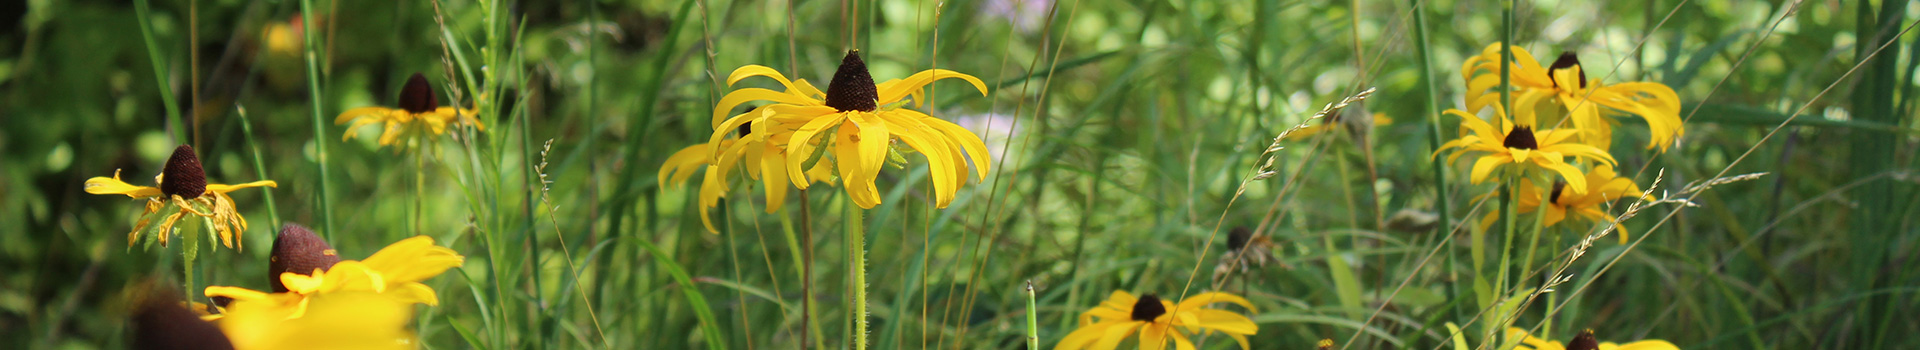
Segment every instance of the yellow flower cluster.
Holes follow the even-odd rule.
[[[944,208],[952,202],[959,188],[973,179],[986,177],[990,162],[984,141],[977,135],[953,123],[905,107],[909,97],[917,105],[925,105],[925,86],[939,79],[964,79],[984,95],[988,92],[984,83],[973,76],[943,69],[926,70],[901,79],[875,83],[857,52],[848,52],[825,92],[802,79],[790,80],[769,66],[749,65],[735,70],[728,78],[729,86],[750,77],[768,77],[782,84],[784,91],[759,88],[740,88],[729,93],[716,104],[712,123],[715,130],[708,143],[688,147],[670,157],[657,175],[663,184],[682,185],[696,169],[705,169],[699,197],[702,220],[709,232],[718,233],[706,212],[727,195],[728,178],[736,168],[745,168],[748,176],[763,182],[770,213],[782,207],[789,184],[803,190],[818,182],[841,184],[852,202],[867,210],[882,202],[875,184],[880,168],[899,156],[896,141],[925,156],[931,174],[936,207]],[[737,115],[727,116],[736,106],[753,101],[774,102]]]
[[[1462,63],[1461,70],[1466,86],[1466,110],[1452,109],[1443,113],[1460,119],[1461,136],[1442,145],[1434,154],[1449,153],[1448,162],[1471,155],[1470,182],[1478,184],[1493,178],[1517,180],[1518,187],[1512,190],[1523,214],[1545,207],[1545,224],[1577,223],[1586,224],[1614,221],[1601,207],[1623,197],[1645,198],[1631,179],[1615,174],[1616,161],[1610,153],[1614,118],[1635,116],[1645,121],[1650,132],[1648,149],[1664,152],[1684,135],[1678,95],[1671,88],[1653,81],[1607,84],[1598,79],[1588,79],[1578,57],[1569,51],[1545,67],[1524,49],[1494,43]],[[1502,71],[1503,48],[1512,48],[1511,71]],[[1501,97],[1503,76],[1510,86],[1505,92],[1512,101],[1511,109],[1504,106]],[[1483,225],[1490,224],[1498,217],[1492,213],[1482,219]],[[1491,120],[1476,115],[1491,108]]]

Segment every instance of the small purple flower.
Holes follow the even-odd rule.
[[[1025,33],[1030,33],[1038,29],[1045,19],[1048,11],[1053,6],[1053,0],[988,0],[983,6],[982,11],[990,17],[995,17],[1006,20],[1018,31]]]

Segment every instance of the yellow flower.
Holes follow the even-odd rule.
[[[438,300],[434,290],[420,282],[463,264],[464,258],[451,249],[435,245],[429,236],[416,236],[391,244],[364,260],[343,260],[325,268],[317,268],[308,273],[287,271],[278,275],[287,292],[270,293],[229,286],[209,286],[203,292],[210,297],[226,297],[234,300],[235,304],[274,309],[273,314],[283,315],[285,319],[297,319],[320,306],[313,303],[326,295],[368,293],[399,302],[437,305]],[[229,305],[222,315],[233,315],[237,306]]]
[[[771,77],[787,88],[782,92],[759,88],[742,88],[729,93],[715,106],[714,131],[708,146],[715,150],[711,160],[715,166],[726,166],[735,161],[725,158],[736,150],[764,144],[785,152],[773,156],[784,158],[785,178],[803,190],[820,176],[804,173],[806,166],[831,156],[850,199],[863,208],[870,208],[882,202],[874,183],[880,168],[888,161],[895,138],[927,157],[934,187],[937,207],[946,208],[959,188],[968,181],[968,161],[981,179],[989,170],[988,152],[980,137],[957,125],[904,107],[907,98],[924,105],[924,86],[939,79],[958,78],[969,82],[984,95],[988,92],[983,82],[972,76],[942,69],[925,70],[903,79],[875,84],[857,52],[848,52],[825,93],[802,80],[791,81],[771,68],[751,64],[733,71],[728,80],[730,85],[744,78],[759,76]],[[740,125],[750,125],[754,131],[725,149],[720,146],[722,139]],[[751,101],[776,102],[729,118],[725,115],[738,105]],[[762,175],[775,167],[762,159]],[[832,137],[815,139],[825,133]]]
[[[388,294],[365,291],[346,291],[303,298],[307,309],[300,310],[284,307],[282,301],[274,298],[236,299],[225,308],[223,316],[214,322],[232,343],[234,349],[419,349],[419,339],[409,328],[413,310],[412,302]]]
[[[1654,339],[1637,341],[1625,344],[1618,344],[1611,342],[1598,342],[1591,329],[1580,332],[1569,344],[1563,346],[1560,342],[1541,339],[1532,336],[1522,329],[1518,328],[1507,328],[1507,335],[1508,339],[1518,339],[1520,344],[1516,349],[1531,350],[1680,350],[1677,346],[1667,341]]]
[[[1238,342],[1242,349],[1250,348],[1246,336],[1255,334],[1259,327],[1248,318],[1232,311],[1201,308],[1214,302],[1228,302],[1238,304],[1252,311],[1256,308],[1246,299],[1231,294],[1216,292],[1198,294],[1176,304],[1162,300],[1151,294],[1136,297],[1124,291],[1114,291],[1101,305],[1080,314],[1079,328],[1069,334],[1056,345],[1055,350],[1075,350],[1079,349],[1110,350],[1117,348],[1121,342],[1135,333],[1139,333],[1139,349],[1163,350],[1170,337],[1178,349],[1194,349],[1188,334],[1218,332],[1226,334]]]
[[[155,177],[156,187],[138,186],[122,181],[117,169],[113,177],[94,177],[87,180],[82,188],[90,194],[114,194],[125,195],[135,199],[147,199],[144,212],[128,236],[130,246],[136,242],[139,235],[148,228],[158,213],[171,212],[158,225],[156,235],[162,245],[167,245],[174,226],[189,214],[206,219],[222,244],[230,248],[236,248],[244,244],[235,240],[238,233],[247,230],[247,223],[239,213],[229,193],[239,189],[258,187],[278,187],[276,182],[268,180],[232,185],[207,183],[204,171],[191,145],[180,145],[171,155],[161,174]]]
[[[1570,214],[1574,220],[1569,222],[1594,223],[1612,221],[1614,217],[1606,212],[1600,205],[1612,202],[1620,198],[1635,197],[1652,200],[1641,193],[1640,189],[1630,178],[1617,176],[1612,166],[1596,165],[1586,173],[1583,181],[1587,186],[1585,191],[1565,191],[1571,184],[1557,182],[1548,190],[1547,198],[1553,198],[1548,205],[1544,225],[1551,226],[1568,219]],[[1543,187],[1533,185],[1531,180],[1523,179],[1517,196],[1519,209],[1519,213],[1529,213],[1541,205]],[[1625,244],[1628,239],[1629,233],[1624,226],[1619,226],[1619,242]]]
[[[447,127],[469,125],[483,131],[485,127],[476,118],[473,110],[439,106],[433,88],[422,74],[414,73],[403,87],[399,99],[398,108],[391,108],[375,106],[350,109],[336,117],[336,124],[346,124],[352,122],[346,129],[342,140],[354,138],[359,127],[374,124],[384,124],[385,130],[377,142],[382,146],[398,145],[405,147],[401,137],[409,139],[423,139],[429,136],[445,134]]]
[[[1449,164],[1465,154],[1480,154],[1471,169],[1471,182],[1477,184],[1483,182],[1496,172],[1504,169],[1509,171],[1508,176],[1522,177],[1527,170],[1542,169],[1554,172],[1566,180],[1574,191],[1584,194],[1587,188],[1583,173],[1564,158],[1587,159],[1611,166],[1615,161],[1608,153],[1593,146],[1570,142],[1577,130],[1559,129],[1532,130],[1531,123],[1523,122],[1517,123],[1507,118],[1500,108],[1495,108],[1495,115],[1505,130],[1499,129],[1476,116],[1459,110],[1449,110],[1445,112],[1461,118],[1463,135],[1442,145],[1435,155],[1455,149],[1448,159]],[[1531,120],[1530,112],[1524,109],[1517,109],[1523,116],[1522,120]]]
[[[1640,116],[1648,124],[1651,138],[1648,148],[1663,152],[1685,133],[1679,115],[1680,101],[1673,89],[1663,84],[1651,82],[1634,82],[1605,85],[1597,79],[1588,80],[1576,55],[1570,52],[1564,53],[1549,67],[1542,67],[1530,53],[1516,46],[1513,51],[1512,74],[1509,79],[1514,89],[1512,97],[1516,108],[1529,108],[1542,99],[1553,97],[1563,106],[1570,109],[1572,126],[1582,131],[1581,140],[1603,150],[1610,148],[1612,121],[1603,117],[1602,107],[1606,107],[1609,115],[1621,113]],[[1463,61],[1461,70],[1468,89],[1466,96],[1470,111],[1476,112],[1487,106],[1498,103],[1502,52],[1500,42],[1485,47],[1480,55]]]
[[[785,169],[786,163],[783,146],[792,132],[779,123],[756,123],[752,125],[740,124],[737,139],[724,139],[715,144],[696,144],[676,152],[665,161],[657,175],[663,186],[681,186],[699,169],[707,169],[701,183],[699,202],[702,222],[710,233],[718,233],[708,214],[710,208],[717,206],[719,199],[727,196],[728,178],[742,161],[748,164],[745,168],[750,178],[762,181],[767,198],[767,213],[776,212],[782,208],[790,181]],[[832,166],[831,161],[821,160],[807,172],[814,181],[826,181],[831,176]],[[714,149],[725,150],[718,157],[721,162],[715,163]],[[763,129],[757,134],[752,132],[753,127]],[[758,135],[773,135],[764,138]]]

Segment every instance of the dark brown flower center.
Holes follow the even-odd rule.
[[[131,341],[128,348],[145,349],[190,349],[231,350],[233,346],[223,333],[212,323],[203,321],[193,311],[181,306],[179,294],[151,287],[153,290],[136,302],[130,315]]]
[[[875,84],[864,62],[859,56],[857,50],[852,50],[847,53],[829,85],[826,95],[825,104],[841,112],[856,111],[872,111],[877,109],[877,93]]]
[[[1592,329],[1586,329],[1575,336],[1567,345],[1566,350],[1596,350],[1600,348]]]
[[[748,135],[752,133],[752,122],[746,122],[748,123],[743,123],[736,129],[737,137],[743,138]]]
[[[408,80],[402,88],[398,103],[400,108],[408,112],[417,114],[431,112],[438,108],[437,98],[431,85],[421,73],[415,73]]]
[[[277,293],[287,292],[288,288],[282,282],[280,276],[286,272],[310,276],[315,269],[326,270],[340,261],[335,250],[323,240],[305,227],[290,223],[283,226],[274,243],[269,259],[269,282],[273,291]]]
[[[1231,251],[1239,251],[1246,247],[1251,238],[1251,231],[1245,227],[1235,227],[1230,232],[1227,243]]]
[[[1567,183],[1563,181],[1555,181],[1551,188],[1549,196],[1549,202],[1558,204],[1560,198]]]
[[[204,170],[193,148],[189,145],[181,145],[176,148],[164,166],[159,187],[163,194],[169,196],[178,196],[184,199],[194,199],[202,195],[206,189],[206,180]]]
[[[1579,60],[1574,52],[1563,52],[1550,67],[1550,72],[1571,68],[1581,67]],[[1583,67],[1578,74],[1580,88],[1586,88],[1588,85]],[[1558,88],[1558,81],[1553,81],[1553,86]],[[1553,79],[1549,77],[1550,82]]]
[[[1147,294],[1139,297],[1136,303],[1133,307],[1130,315],[1131,320],[1138,321],[1145,321],[1150,322],[1162,315],[1166,314],[1167,311],[1159,298],[1152,294]]]
[[[1538,144],[1534,134],[1530,127],[1522,126],[1515,126],[1507,136],[1503,139],[1503,145],[1508,148],[1525,149],[1531,150],[1538,149]]]

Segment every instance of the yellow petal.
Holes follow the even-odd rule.
[[[158,188],[152,187],[131,185],[121,180],[119,176],[119,170],[116,171],[113,177],[94,177],[89,179],[84,183],[83,188],[89,194],[119,194],[126,195],[132,198],[143,198],[159,196],[161,192]]]
[[[1208,292],[1194,295],[1182,300],[1177,307],[1181,310],[1199,310],[1207,305],[1215,303],[1234,303],[1246,308],[1251,312],[1258,312],[1256,307],[1248,300],[1235,295],[1221,292]]]
[[[789,140],[787,146],[787,167],[790,179],[797,188],[804,190],[808,188],[810,183],[808,174],[802,172],[812,170],[803,168],[804,163],[813,155],[814,151],[819,145],[812,140],[820,133],[830,127],[842,124],[844,113],[836,116],[815,119],[796,129]],[[819,163],[825,163],[824,159]]]
[[[1135,331],[1147,323],[1135,321],[1120,324],[1109,326],[1104,330],[1097,342],[1086,348],[1093,350],[1113,350],[1117,348],[1119,344]]]
[[[883,87],[877,86],[878,92],[878,102],[881,106],[897,102],[910,93],[920,91],[924,86],[940,79],[957,78],[962,79],[970,83],[985,97],[988,93],[985,84],[977,78],[970,75],[943,69],[930,69],[912,75]]]
[[[1167,333],[1174,332],[1169,324],[1151,323],[1140,328],[1139,348],[1142,350],[1160,350],[1164,349],[1168,339]]]
[[[797,105],[820,105],[818,101],[788,93],[784,93],[762,88],[745,88],[735,90],[722,97],[715,107],[712,117],[712,125],[716,130],[725,131],[733,130],[726,128],[720,128],[721,124],[733,109],[743,103],[753,101],[772,101],[778,103]]]
[[[218,184],[206,184],[206,190],[210,192],[221,193],[229,193],[240,189],[262,187],[272,187],[277,188],[277,182],[270,180],[262,180],[234,185]]]

